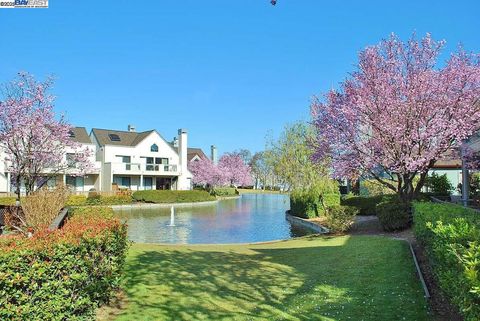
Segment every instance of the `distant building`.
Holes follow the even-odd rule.
[[[187,158],[188,162],[208,159],[208,158],[205,154],[201,148],[188,148],[187,151]]]
[[[137,132],[133,126],[129,126],[128,130],[124,131],[93,128],[89,137],[96,146],[96,159],[101,162],[102,174],[101,191],[110,191],[116,187],[134,190],[168,189],[179,190],[191,190],[191,180],[192,176],[187,167],[187,131],[183,129],[178,129],[178,146],[174,147],[168,142],[155,130]]]

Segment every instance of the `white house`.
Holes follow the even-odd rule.
[[[100,191],[110,191],[116,187],[134,190],[166,189],[181,190],[191,190],[191,174],[187,168],[187,144],[188,135],[186,130],[178,129],[177,144],[168,143],[156,130],[137,132],[133,126],[129,125],[127,131],[123,131],[93,128],[89,137],[96,147],[96,160],[101,163],[101,178]]]
[[[93,166],[90,169],[84,176],[78,176],[79,172],[73,163],[71,167],[58,173],[47,182],[47,186],[54,186],[59,182],[70,185],[74,191],[79,192],[89,191],[91,189],[100,189],[100,172],[101,174],[100,162],[95,161],[95,152],[96,148],[90,139],[86,130],[85,127],[74,127],[70,132],[71,139],[81,144],[79,149],[84,150],[88,149],[91,151],[89,159]],[[15,192],[15,188],[11,184],[11,176],[8,170],[8,165],[5,160],[5,155],[2,151],[0,165],[0,193],[4,193]],[[67,150],[64,160],[67,164],[69,155],[75,151],[71,150]]]
[[[48,181],[48,186],[54,186],[60,182],[70,186],[76,192],[87,192],[91,190],[102,191],[111,191],[115,188],[128,188],[132,190],[164,189],[181,190],[191,190],[191,174],[187,168],[189,158],[188,154],[199,150],[187,148],[188,138],[187,130],[179,129],[178,134],[173,143],[168,142],[155,130],[136,132],[134,126],[128,126],[128,131],[123,131],[93,128],[89,136],[85,127],[73,127],[69,136],[75,141],[81,144],[81,150],[88,148],[91,152],[89,157],[93,167],[82,176],[74,164],[67,169],[57,174]],[[2,154],[0,164],[0,193],[11,193],[16,191],[11,184],[11,176],[8,170],[8,165],[4,160],[6,155]],[[64,160],[68,163],[69,155],[74,152],[67,149]]]

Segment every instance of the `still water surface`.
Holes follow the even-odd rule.
[[[291,238],[291,237],[307,235],[310,231],[291,225],[285,218],[285,212],[289,207],[289,195],[271,194],[244,194],[238,199],[224,200],[212,205],[199,205],[192,207],[175,207],[175,226],[170,226],[171,217],[169,208],[119,210],[116,215],[128,221],[128,231],[129,237],[133,242],[148,243],[172,243],[176,244],[237,243],[257,242]]]

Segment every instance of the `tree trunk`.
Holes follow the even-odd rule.
[[[17,175],[16,179],[15,177],[16,185],[16,193],[15,191],[17,198],[16,196],[16,201],[20,202],[21,192],[20,188],[21,180],[19,175]]]

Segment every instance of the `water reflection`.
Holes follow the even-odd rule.
[[[133,209],[118,211],[118,216],[128,221],[128,228],[129,238],[135,242],[152,243],[174,243],[178,244],[213,243],[235,243],[269,241],[279,239],[287,239],[291,237],[305,235],[309,232],[303,229],[291,226],[289,222],[285,220],[285,212],[289,207],[288,196],[276,194],[244,194],[241,198],[237,199],[224,200],[212,205],[203,205],[192,207],[175,207],[175,226],[170,226],[170,208],[148,209]]]

